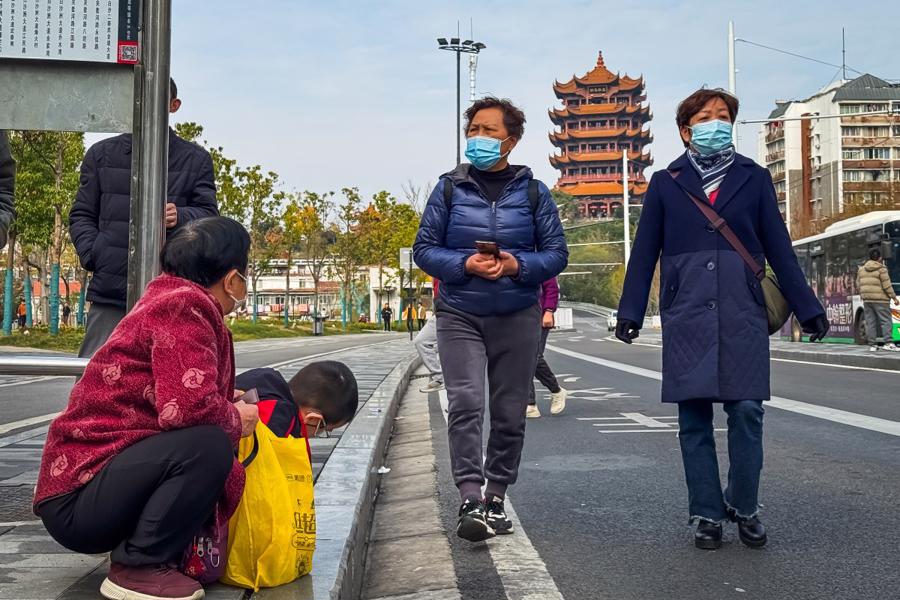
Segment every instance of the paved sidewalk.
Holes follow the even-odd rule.
[[[0,600],[48,600],[60,598],[71,600],[99,598],[98,590],[107,570],[107,557],[74,554],[58,545],[48,535],[40,522],[31,512],[31,501],[47,427],[42,427],[0,438]],[[339,352],[328,357],[348,364],[358,379],[361,407],[402,359],[412,352],[408,341],[399,340],[382,345]],[[314,474],[317,479],[342,434],[338,431],[329,438],[312,440]],[[213,600],[236,600],[250,596],[246,591],[216,585],[206,593]],[[288,379],[313,358],[297,360],[278,368]],[[272,597],[284,598],[297,596],[286,596],[273,590]],[[319,535],[328,535],[323,522]],[[256,597],[266,597],[265,592]]]

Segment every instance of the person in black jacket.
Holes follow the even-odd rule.
[[[9,228],[15,216],[14,199],[16,164],[11,154],[6,130],[0,130],[0,250],[6,246]]]
[[[81,168],[80,186],[70,214],[70,230],[73,243],[83,267],[93,273],[86,298],[91,304],[86,323],[86,334],[79,353],[79,357],[90,357],[103,345],[125,313],[126,305],[132,148],[132,138],[129,133],[95,143],[86,153]],[[168,193],[165,210],[165,223],[168,235],[186,222],[218,214],[212,159],[204,149],[179,137],[170,128],[168,164]],[[181,106],[174,81],[170,81],[170,113],[175,113]]]

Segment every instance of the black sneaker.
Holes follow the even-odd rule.
[[[471,542],[480,542],[491,538],[495,536],[495,530],[486,522],[485,507],[482,501],[473,499],[467,499],[461,506],[459,512],[459,519],[457,529],[457,535],[461,538]]]
[[[486,501],[486,522],[494,530],[497,535],[513,534],[513,527],[505,512],[504,499],[496,496],[494,496],[490,501]]]

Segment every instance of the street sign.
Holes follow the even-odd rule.
[[[1,0],[0,5],[0,58],[56,60],[136,64],[139,58],[138,41],[138,27],[140,15],[140,0]]]
[[[413,269],[419,269],[418,265],[416,265],[413,259],[412,253],[413,249],[411,248],[401,248],[399,255],[399,262],[400,268],[406,270],[410,270],[410,266]]]

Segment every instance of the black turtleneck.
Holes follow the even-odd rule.
[[[496,202],[502,194],[504,189],[514,178],[518,171],[508,164],[504,169],[497,171],[486,171],[480,170],[472,166],[469,170],[469,174],[475,181],[489,202]]]

